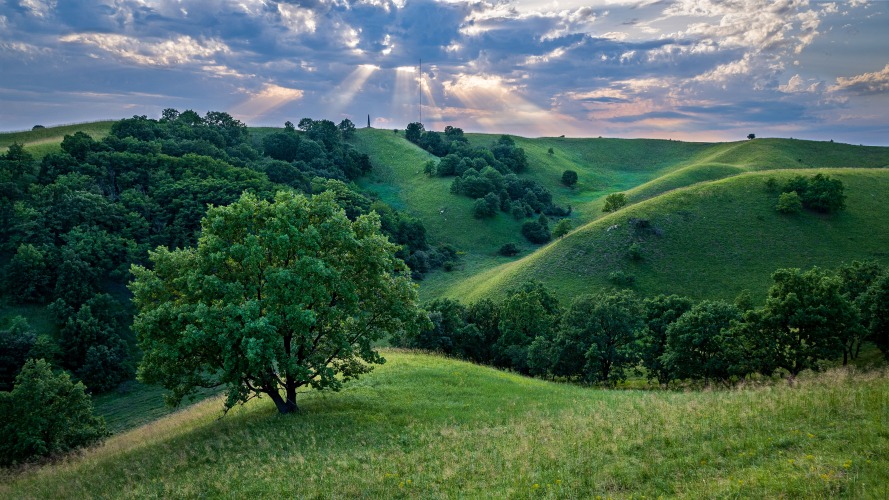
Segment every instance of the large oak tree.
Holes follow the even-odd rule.
[[[261,394],[271,398],[281,413],[297,411],[296,394],[299,387],[339,389],[343,382],[368,372],[371,364],[385,361],[373,348],[374,342],[395,331],[416,329],[422,317],[417,311],[415,286],[409,280],[407,267],[395,255],[397,247],[381,234],[377,214],[361,216],[350,222],[329,191],[309,198],[291,192],[279,192],[272,203],[247,194],[229,206],[210,208],[202,222],[202,232],[197,247],[171,251],[161,247],[151,253],[152,269],[134,265],[133,299],[138,311],[134,324],[144,356],[139,372],[143,381],[161,384],[171,391],[174,404],[199,387],[225,386],[228,390],[227,408]]]

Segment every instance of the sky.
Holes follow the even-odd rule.
[[[526,136],[637,137],[701,141],[742,141],[750,132],[759,137],[787,137],[889,146],[889,2],[882,0],[823,1],[805,0],[535,0],[523,1],[403,0],[0,0],[0,131],[142,115],[158,118],[164,108],[225,111],[252,126],[278,126],[304,118],[350,119],[361,128],[370,120],[376,128],[404,128],[408,122],[421,121],[429,131],[455,125],[469,132],[509,133]]]

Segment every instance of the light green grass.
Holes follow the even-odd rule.
[[[520,223],[508,216],[502,215],[492,219],[480,220],[472,218],[472,199],[450,193],[451,178],[430,178],[423,173],[425,162],[436,158],[405,140],[402,133],[396,135],[391,130],[359,129],[353,142],[358,150],[369,154],[373,165],[373,172],[358,182],[362,187],[378,194],[384,201],[421,219],[426,227],[429,241],[433,244],[448,243],[455,245],[459,250],[476,254],[492,254],[505,243],[521,241]]]
[[[210,400],[185,411],[112,438],[105,445],[59,463],[4,477],[0,486],[2,498],[288,497],[311,498],[606,498],[676,497],[695,498],[885,498],[889,490],[889,379],[885,373],[853,374],[844,370],[758,388],[693,392],[602,391],[529,379],[462,362],[427,355],[387,352],[388,363],[339,393],[311,393],[301,397],[302,414],[279,416],[268,400],[260,400],[219,419],[221,400]]]
[[[529,279],[541,280],[563,299],[609,287],[608,274],[621,270],[636,277],[636,290],[645,295],[677,293],[697,298],[733,298],[745,288],[761,299],[770,284],[770,274],[779,267],[835,267],[850,260],[875,259],[889,263],[889,206],[885,203],[889,189],[889,169],[820,169],[750,173],[675,191],[625,208],[587,225],[521,259],[451,281],[452,286],[435,289],[441,294],[470,301],[487,296],[497,296]],[[795,215],[783,215],[774,210],[777,194],[765,191],[765,180],[772,176],[780,181],[798,173],[811,175],[817,172],[823,172],[843,181],[848,198],[846,210],[830,215],[816,214],[808,211]],[[630,218],[649,219],[662,236],[648,236],[641,242],[643,261],[634,263],[627,256],[627,250],[635,235],[628,222]]]
[[[35,158],[39,159],[51,152],[57,151],[65,135],[73,135],[76,131],[81,131],[89,135],[95,140],[100,140],[109,134],[114,121],[100,121],[89,123],[51,127],[31,131],[4,133],[0,133],[0,152],[5,153],[6,149],[14,143],[22,144]]]
[[[728,143],[695,143],[663,140],[529,138],[514,137],[517,145],[525,149],[530,165],[524,176],[536,180],[553,192],[555,204],[573,207],[572,221],[576,227],[611,217],[601,211],[605,194],[625,191],[633,204],[694,185],[765,170],[864,168],[889,167],[889,148],[784,139],[765,139]],[[525,268],[539,256],[531,256],[519,261],[496,256],[496,250],[506,242],[523,244],[523,257],[539,248],[527,243],[520,233],[520,223],[503,213],[482,222],[470,216],[472,200],[449,193],[450,179],[428,178],[422,172],[423,164],[434,157],[388,130],[360,129],[354,142],[358,149],[371,155],[375,173],[361,181],[362,186],[376,192],[386,201],[421,218],[429,231],[430,241],[452,243],[465,253],[462,269],[448,273],[439,271],[428,275],[421,285],[421,298],[428,299],[443,296],[478,298],[503,289],[500,284],[515,285],[527,277],[542,279],[557,288],[563,297],[596,289],[607,283],[605,276],[616,268],[613,262],[606,266],[597,264],[603,257],[583,252],[572,260],[586,260],[573,269],[565,263],[566,252],[557,252],[557,258],[542,258],[532,272],[513,273],[516,268]],[[679,276],[681,269],[662,279],[645,280],[646,270],[642,267],[639,285],[640,290],[673,290],[665,280],[678,278],[681,283],[675,291],[688,290],[699,296],[729,295],[751,286],[763,293],[771,268],[755,278],[721,280],[699,289],[698,279]],[[560,184],[561,174],[569,169],[579,172],[579,183],[571,189]],[[473,145],[491,145],[499,136],[490,134],[467,134]],[[781,259],[782,264],[804,266],[821,260],[803,258],[798,260]],[[820,241],[806,241],[821,249],[817,252],[831,252]],[[538,252],[552,256],[552,250],[543,246]],[[867,254],[841,251],[842,256]],[[717,273],[704,271],[708,280]],[[724,282],[731,286],[719,291]],[[721,245],[734,245],[726,240]]]

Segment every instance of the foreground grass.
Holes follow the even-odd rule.
[[[465,363],[427,355],[387,352],[388,363],[340,393],[311,393],[301,398],[302,414],[279,417],[268,400],[255,401],[219,420],[221,401],[216,399],[110,439],[105,445],[59,463],[3,477],[0,489],[2,498],[223,496],[234,497],[457,497],[580,498],[641,496],[746,498],[817,497],[885,497],[889,491],[889,381],[886,373],[855,374],[839,371],[765,387],[720,391],[688,392],[602,391],[529,379]]]

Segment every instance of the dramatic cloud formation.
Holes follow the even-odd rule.
[[[143,114],[157,117],[163,108],[226,110],[253,125],[278,125],[304,117],[363,120],[369,113],[376,127],[399,128],[422,117],[427,128],[440,129],[451,123],[467,130],[539,135],[654,137],[693,140],[738,140],[750,133],[878,144],[889,144],[889,55],[889,6],[885,2],[798,0],[417,0],[0,0],[0,129]]]

